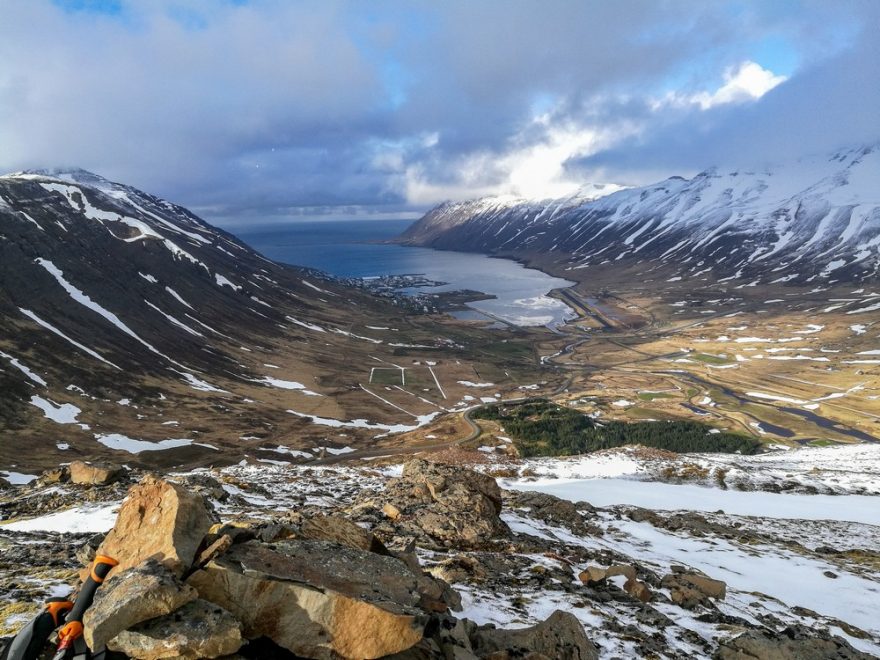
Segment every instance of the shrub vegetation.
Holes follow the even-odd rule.
[[[573,455],[587,453],[603,449],[637,444],[679,453],[708,452],[754,454],[760,447],[760,443],[749,436],[729,432],[711,433],[711,427],[705,424],[688,421],[656,421],[634,422],[611,421],[599,422],[576,410],[554,404],[544,399],[537,399],[515,404],[492,404],[474,411],[473,418],[499,421],[523,457]]]

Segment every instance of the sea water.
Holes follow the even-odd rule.
[[[575,314],[563,302],[545,295],[553,289],[571,286],[573,282],[551,276],[513,261],[489,257],[481,254],[438,250],[381,243],[400,235],[413,221],[411,220],[329,220],[233,225],[225,228],[265,256],[279,262],[313,268],[341,277],[371,277],[385,275],[420,274],[433,281],[445,282],[442,286],[417,288],[422,293],[469,289],[491,295],[496,298],[468,303],[469,310],[454,313],[458,318],[485,318],[493,316],[522,326],[557,325]]]

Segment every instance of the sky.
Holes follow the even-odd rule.
[[[756,166],[880,140],[880,1],[876,0],[502,0],[315,0],[0,0],[0,171],[77,166],[180,203],[220,225],[302,218],[413,218],[437,203],[496,194],[540,198],[570,195],[588,183],[647,184],[673,175],[690,176],[708,167]]]

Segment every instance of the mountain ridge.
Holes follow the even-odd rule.
[[[121,459],[153,468],[238,461],[247,456],[307,458],[373,446],[390,434],[419,432],[441,414],[466,404],[470,383],[481,380],[476,370],[494,375],[496,359],[505,366],[493,379],[512,387],[516,377],[538,380],[532,351],[520,346],[499,345],[492,330],[434,316],[433,309],[401,295],[379,292],[311,270],[272,262],[229,233],[211,225],[183,207],[86,171],[66,169],[15,173],[0,178],[0,439],[0,466],[22,471],[70,460]],[[528,330],[510,342],[530,342]]]
[[[721,173],[712,167],[689,179],[673,177],[651,185],[620,190],[594,200],[582,202],[565,198],[537,203],[502,204],[491,198],[440,204],[398,238],[404,244],[501,254],[553,254],[569,270],[616,262],[653,262],[673,268],[673,276],[687,278],[711,271],[720,279],[758,279],[769,282],[858,281],[876,276],[880,265],[880,199],[875,182],[880,181],[880,143],[768,168]]]

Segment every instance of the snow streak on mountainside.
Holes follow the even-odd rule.
[[[573,269],[620,261],[661,263],[677,269],[676,276],[689,277],[710,272],[717,277],[769,282],[856,281],[876,276],[880,262],[880,143],[766,169],[722,173],[712,168],[689,180],[676,177],[646,187],[625,189],[589,202],[577,197],[531,203],[495,197],[437,206],[402,235],[401,243],[439,248],[510,254],[559,253]]]
[[[48,383],[54,388],[76,382],[78,391],[105,392],[126,384],[155,391],[160,379],[197,392],[224,392],[217,379],[231,379],[245,384],[261,378],[237,353],[240,346],[282,335],[286,312],[310,319],[322,304],[304,276],[314,274],[270,262],[227,233],[209,225],[185,209],[125,185],[113,183],[89,172],[40,170],[0,176],[0,345],[8,357],[0,361],[0,429],[20,418],[20,412],[52,395],[41,389]],[[46,404],[47,418],[55,413]]]

